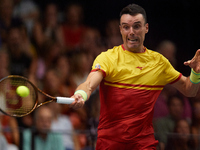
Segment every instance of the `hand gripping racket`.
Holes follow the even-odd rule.
[[[61,97],[54,97],[47,94],[38,88],[26,78],[21,76],[15,75],[10,75],[0,80],[0,112],[1,110],[4,114],[15,117],[22,117],[29,114],[37,108],[43,105],[44,104],[49,103],[54,101],[55,102],[63,104],[71,104],[74,100],[73,98]],[[29,93],[28,96],[22,97],[17,94],[16,89],[20,86],[25,86],[29,89]],[[38,93],[40,93],[44,95],[48,98],[51,99],[41,103],[38,103]]]

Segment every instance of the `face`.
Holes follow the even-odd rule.
[[[36,119],[36,129],[37,127],[38,131],[43,132],[50,130],[52,121],[53,119],[53,115],[50,109],[45,108],[41,108],[38,113]]]
[[[8,40],[9,48],[14,52],[17,50],[15,49],[20,50],[21,46],[22,38],[21,33],[19,29],[11,29],[11,30],[8,35]]]
[[[47,70],[45,81],[45,85],[47,88],[50,87],[48,92],[52,93],[53,94],[57,93],[60,85],[61,83],[60,79],[59,78],[55,73],[54,70],[49,70],[48,72]]]
[[[182,115],[183,111],[183,105],[180,100],[176,97],[175,96],[171,102],[170,107],[169,105],[169,110],[172,117],[176,119],[180,119]]]
[[[79,6],[74,5],[70,7],[68,11],[67,17],[69,22],[74,24],[79,23],[80,23],[81,19],[82,12],[82,8]]]
[[[177,124],[176,132],[179,133],[179,138],[181,138],[183,140],[188,141],[190,132],[190,127],[186,120],[180,120]]]
[[[52,25],[52,26],[57,24],[57,9],[55,5],[51,4],[48,6],[47,7],[46,12],[45,16],[46,14],[45,20],[46,18],[46,23]]]
[[[132,16],[128,14],[125,14],[121,16],[120,25],[120,30],[122,37],[124,45],[124,48],[129,51],[134,52],[144,52],[144,48],[143,43],[145,38],[145,34],[148,32],[148,23],[145,23],[145,20],[142,14],[138,14],[134,16]]]

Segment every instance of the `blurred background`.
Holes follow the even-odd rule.
[[[111,19],[119,19],[119,13],[123,7],[131,3],[136,3],[142,6],[146,10],[147,14],[148,22],[150,26],[150,30],[146,37],[145,45],[149,48],[154,50],[160,41],[167,39],[171,40],[176,43],[177,47],[178,55],[179,59],[179,69],[181,69],[181,73],[188,69],[182,66],[182,62],[186,60],[191,58],[195,52],[199,47],[199,42],[200,38],[199,31],[199,19],[200,9],[199,11],[200,3],[198,0],[161,0],[163,1],[157,0],[127,0],[123,1],[119,0],[115,1],[109,0],[96,1],[86,0],[76,0],[76,2],[81,3],[84,7],[85,17],[84,22],[88,25],[97,27],[101,32],[104,36],[105,32],[104,32],[106,22]],[[61,7],[59,8],[63,10],[68,3],[73,2],[71,1],[60,0],[59,2],[55,0],[50,0],[57,3]],[[35,1],[42,9],[48,1],[48,0],[41,1],[35,0]]]
[[[98,54],[114,46],[121,45],[122,41],[119,29],[119,14],[122,8],[131,3],[135,3],[140,5],[146,10],[149,26],[149,30],[145,40],[145,46],[164,55],[171,63],[175,68],[186,76],[190,75],[190,68],[183,65],[183,62],[192,58],[199,47],[200,33],[199,27],[200,3],[198,0],[126,0],[123,1],[119,0],[112,1],[108,0],[95,1],[87,0],[5,0],[0,0],[0,79],[8,75],[12,74],[25,76],[38,87],[45,92],[53,96],[72,96],[78,84],[84,82],[91,69],[93,61]],[[31,150],[53,150],[57,149],[74,150],[91,150],[95,149],[99,112],[100,109],[98,88],[92,95],[83,108],[76,110],[69,108],[68,105],[62,105],[53,103],[48,105],[43,106],[24,118],[13,118],[0,113],[0,150],[18,150],[16,149]],[[200,119],[200,93],[194,98],[186,98],[169,84],[163,90],[156,103],[153,122],[155,127],[155,136],[159,141],[158,150],[170,149],[199,149]],[[39,98],[40,103],[46,100],[41,94]]]

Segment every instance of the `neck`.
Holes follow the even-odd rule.
[[[131,48],[133,49],[126,48],[128,47],[124,44],[122,45],[124,50],[127,50],[134,53],[141,53],[145,52],[146,49],[143,45],[137,48]]]

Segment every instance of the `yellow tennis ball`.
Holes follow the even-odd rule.
[[[30,93],[30,91],[28,87],[24,86],[18,86],[16,90],[16,92],[19,96],[23,97],[27,97]]]

